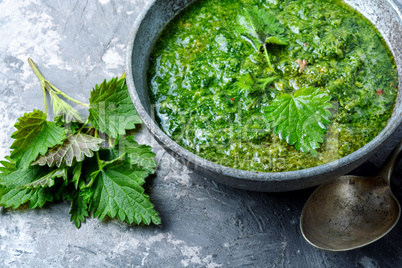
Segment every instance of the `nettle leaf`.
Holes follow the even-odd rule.
[[[246,97],[250,96],[248,101],[244,102],[245,105],[247,105],[248,109],[256,109],[262,104],[260,103],[265,103],[269,102],[272,98],[276,96],[276,90],[268,86],[274,82],[274,81],[280,79],[276,76],[269,77],[263,78],[255,78],[251,73],[247,73],[237,78],[239,79],[235,82],[235,86],[237,86],[239,94],[243,94]]]
[[[142,123],[142,122],[135,109],[129,95],[127,87],[125,83],[125,79],[114,78],[107,83],[105,79],[99,86],[97,84],[93,90],[92,90],[90,99],[89,118],[89,122],[98,130],[105,133],[115,139],[118,135],[124,135],[126,130],[135,129],[135,125]]]
[[[57,120],[59,120],[65,123],[76,122],[83,123],[86,121],[85,120],[80,114],[77,110],[72,107],[67,103],[58,97],[58,96],[54,91],[50,90],[47,92],[49,92],[52,102],[54,116],[57,122]]]
[[[35,188],[37,189],[21,188],[26,185],[35,181],[45,176],[48,172],[48,168],[39,167],[35,166],[31,167],[18,169],[4,176],[2,176],[0,184],[2,188],[2,193],[0,201],[0,205],[6,207],[6,208],[11,207],[15,209],[29,201],[30,208],[41,207],[48,201],[51,202],[53,199],[52,195],[49,193],[47,188]]]
[[[78,189],[78,188],[80,181],[82,173],[82,162],[77,162],[79,163],[76,163],[73,169],[73,173],[72,182],[73,182],[76,189]]]
[[[41,188],[37,189],[33,189],[27,192],[30,194],[29,201],[29,206],[31,209],[38,208],[36,207],[40,208],[44,206],[46,202],[52,202],[53,200],[53,195],[50,193],[49,192],[47,188]]]
[[[296,149],[306,153],[311,152],[312,156],[317,156],[317,150],[325,137],[326,125],[330,123],[329,119],[331,116],[329,109],[333,107],[329,102],[331,98],[325,93],[321,92],[317,89],[309,87],[310,88],[302,88],[296,91],[293,96],[286,94],[282,94],[272,101],[271,105],[266,108],[266,114],[267,118],[270,123],[274,133],[291,145],[295,145]]]
[[[73,134],[68,136],[61,145],[58,145],[49,150],[46,155],[40,156],[38,158],[33,164],[42,166],[46,164],[51,167],[56,165],[58,168],[62,165],[72,166],[74,159],[78,162],[83,161],[85,157],[92,157],[95,151],[97,151],[100,149],[100,145],[103,141],[102,139],[93,137],[89,135],[78,132],[79,133]]]
[[[128,137],[120,138],[115,140],[115,147],[112,149],[117,156],[120,156],[124,154],[127,158],[127,162],[132,165],[136,165],[143,168],[151,174],[154,174],[157,164],[155,160],[155,153],[152,152],[152,147],[145,145],[140,145],[135,141],[133,136],[126,136]]]
[[[144,178],[148,177],[148,172],[137,166],[130,165],[129,163],[125,163],[117,164],[115,161],[113,164],[104,166],[101,170],[93,173],[94,178],[94,182],[92,186],[93,194],[90,209],[94,211],[94,216],[102,220],[107,215],[112,218],[116,217],[121,221],[126,221],[131,224],[133,222],[139,224],[142,222],[149,225],[151,221],[155,224],[161,223],[158,213],[149,199],[148,195],[144,193],[144,189],[142,186],[145,182]]]
[[[0,161],[0,164],[3,166],[0,166],[0,185],[1,183],[1,177],[9,174],[17,169],[16,166],[16,160],[12,159],[10,156],[6,156],[5,159],[7,160]]]
[[[80,191],[77,191],[71,199],[71,207],[69,212],[71,216],[69,221],[74,222],[74,223],[77,228],[80,228],[82,223],[84,223],[86,218],[89,216],[88,211],[88,201],[83,195],[82,196]]]
[[[240,26],[235,29],[247,39],[258,52],[263,45],[268,44],[287,45],[287,39],[283,35],[285,30],[283,26],[278,22],[276,22],[274,17],[269,14],[269,12],[264,9],[260,9],[255,6],[250,9],[244,9],[243,14],[238,16],[238,21]]]
[[[254,92],[263,93],[266,91],[268,85],[269,85],[273,82],[279,78],[276,76],[269,77],[263,78],[255,78],[252,74],[248,73],[246,73],[238,78],[238,79],[235,83],[238,88],[240,89],[240,93],[245,93],[246,96],[251,93],[256,93]]]
[[[28,113],[21,117],[15,125],[17,131],[13,133],[11,137],[15,139],[10,149],[14,149],[11,153],[11,158],[16,159],[20,165],[26,167],[37,158],[39,154],[43,155],[47,152],[48,148],[52,147],[58,144],[61,144],[66,137],[66,130],[55,123],[46,121],[46,114],[39,110],[35,110],[31,113]]]
[[[255,82],[255,80],[253,76],[249,73],[246,73],[237,78],[237,80],[235,83],[235,85],[239,88],[241,93],[243,93],[250,92]]]
[[[267,44],[271,44],[282,45],[286,45],[288,44],[285,38],[283,37],[275,36],[271,36],[269,37],[265,40],[266,45]]]
[[[60,168],[53,170],[48,173],[42,177],[34,181],[24,185],[20,186],[20,188],[33,188],[48,187],[52,187],[55,183],[55,179],[58,178],[63,178],[67,183],[68,177],[67,168]]]

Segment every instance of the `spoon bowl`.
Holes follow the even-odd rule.
[[[319,188],[310,198],[306,204],[302,219],[302,228],[304,237],[312,244],[317,247],[326,250],[334,251],[354,249],[363,246],[381,238],[393,228],[399,219],[400,211],[400,207],[398,202],[383,178],[379,176],[372,177],[342,176],[334,181]]]
[[[379,239],[388,233],[396,224],[400,218],[401,208],[396,198],[391,191],[390,186],[390,180],[392,172],[401,155],[402,145],[402,141],[394,150],[386,161],[378,175],[370,177],[365,177],[348,175],[340,177],[326,184],[322,185],[315,190],[306,203],[303,209],[300,222],[301,231],[304,237],[309,243],[318,248],[329,251],[342,251],[349,250],[361,247],[371,243]]]

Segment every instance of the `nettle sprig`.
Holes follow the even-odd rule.
[[[274,17],[269,14],[266,10],[262,9],[258,9],[255,5],[252,9],[243,9],[243,15],[239,15],[238,18],[239,28],[238,26],[236,30],[245,37],[246,40],[250,42],[256,51],[258,52],[263,49],[269,67],[274,74],[277,74],[271,63],[268,51],[267,45],[271,44],[280,45],[287,45],[287,38],[283,35],[286,29],[278,22],[276,22]]]
[[[314,156],[318,155],[317,150],[324,141],[326,130],[326,125],[330,123],[331,114],[329,110],[333,107],[330,103],[331,97],[318,88],[308,87],[303,87],[288,93],[283,90],[278,95],[270,85],[276,81],[280,81],[289,88],[276,71],[271,62],[268,49],[269,45],[274,45],[287,46],[288,40],[285,36],[285,29],[283,25],[275,20],[266,9],[260,9],[255,6],[252,9],[243,9],[243,14],[238,16],[238,24],[237,31],[241,34],[243,38],[249,42],[258,53],[263,49],[268,66],[273,74],[268,77],[256,78],[253,74],[247,73],[237,78],[236,85],[240,91],[255,98],[249,109],[255,109],[261,102],[270,103],[264,110],[267,120],[269,124],[268,128],[281,139],[294,146],[299,150],[306,153],[310,153]],[[305,60],[301,62],[299,58],[300,74],[308,63]],[[268,99],[267,96],[276,96],[272,99]]]
[[[45,111],[35,110],[20,117],[15,125],[16,130],[11,137],[16,140],[11,145],[11,153],[2,164],[0,176],[0,206],[16,208],[28,203],[30,208],[43,207],[46,203],[58,200],[71,200],[71,219],[78,229],[91,212],[102,221],[106,216],[130,223],[160,224],[161,220],[143,187],[146,178],[155,171],[156,163],[150,146],[137,144],[132,135],[126,135],[127,131],[134,129],[141,121],[131,101],[125,82],[125,76],[104,81],[92,90],[88,104],[76,100],[65,94],[44,78],[30,58],[28,62],[39,79],[44,94]],[[89,115],[86,121],[79,112],[61,98],[61,96],[88,109]],[[48,121],[46,92],[50,95],[54,116],[54,121]]]

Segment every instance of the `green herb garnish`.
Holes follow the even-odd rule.
[[[324,140],[326,129],[326,125],[330,123],[329,118],[332,116],[328,109],[333,108],[329,102],[331,98],[326,94],[317,89],[307,87],[299,89],[292,93],[283,92],[275,97],[270,104],[265,110],[265,115],[274,134],[291,145],[295,145],[296,149],[317,156],[317,149]],[[237,27],[237,31],[243,35],[253,46],[258,52],[263,48],[267,62],[275,76],[257,79],[253,75],[248,73],[241,76],[237,79],[236,85],[242,93],[251,94],[254,98],[250,108],[254,108],[260,103],[267,100],[265,93],[269,92],[269,87],[274,81],[279,80],[285,84],[273,67],[271,63],[266,44],[287,45],[287,38],[284,36],[285,28],[271,16],[267,10],[254,7],[250,10],[244,9],[243,14],[238,16],[239,27]],[[300,66],[300,72],[302,72],[308,62],[300,60],[296,61],[304,66]]]
[[[238,18],[239,27],[237,27],[237,31],[241,34],[252,44],[256,51],[260,51],[261,48],[263,48],[268,64],[271,70],[276,74],[277,74],[272,65],[269,56],[267,48],[267,44],[287,45],[287,38],[283,35],[286,29],[278,22],[276,22],[274,17],[269,14],[266,10],[262,9],[258,9],[255,5],[252,9],[243,9],[243,15],[239,15]]]
[[[317,156],[317,150],[320,146],[319,143],[322,143],[326,130],[326,126],[330,121],[331,114],[328,109],[333,107],[329,102],[331,98],[317,89],[308,87],[310,88],[302,88],[294,92],[293,96],[285,93],[281,94],[275,99],[271,103],[266,109],[266,116],[274,133],[291,145],[295,145],[296,149],[306,153],[310,152],[313,156]]]
[[[239,87],[241,93],[247,94],[260,93],[264,93],[266,90],[267,86],[274,82],[274,81],[278,79],[276,76],[264,78],[255,78],[252,74],[248,73],[247,73],[238,78],[236,82],[237,87]]]
[[[112,79],[108,82],[104,81],[93,89],[88,104],[77,101],[63,93],[43,77],[30,58],[30,64],[40,81],[44,93],[45,111],[35,110],[22,116],[14,126],[18,129],[12,136],[15,140],[11,147],[11,155],[1,162],[0,172],[0,206],[17,208],[28,202],[30,208],[43,207],[45,203],[57,200],[71,200],[71,219],[78,229],[91,212],[101,220],[107,216],[131,223],[160,224],[161,221],[158,214],[142,186],[145,182],[145,178],[154,173],[156,165],[150,146],[140,145],[135,141],[133,136],[125,136],[127,130],[134,129],[141,121],[130,99],[124,77]],[[89,109],[89,116],[86,122],[77,110],[61,99],[59,95]],[[55,118],[55,122],[47,121],[46,91],[50,94]],[[106,143],[106,148],[100,148]]]

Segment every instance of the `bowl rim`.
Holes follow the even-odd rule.
[[[152,0],[144,9],[142,13],[135,20],[133,28],[126,45],[126,62],[125,60],[126,81],[131,98],[138,113],[144,124],[155,139],[166,149],[172,153],[180,156],[183,160],[220,175],[227,176],[240,179],[246,182],[278,182],[283,181],[290,182],[313,176],[324,176],[333,172],[341,168],[345,168],[343,174],[346,174],[365,161],[375,153],[396,131],[402,123],[402,111],[396,112],[397,98],[395,101],[393,113],[388,120],[387,125],[376,137],[362,147],[350,154],[339,159],[317,166],[299,170],[279,172],[259,172],[237,169],[221,165],[205,159],[191,152],[179,145],[166,134],[151,117],[142,104],[134,83],[133,70],[133,50],[137,34],[141,26],[142,22],[149,12],[152,7],[159,0]],[[392,0],[385,0],[390,4],[402,21],[401,11]],[[398,95],[402,93],[401,76],[399,73],[398,86]],[[322,184],[320,180],[316,185]]]

